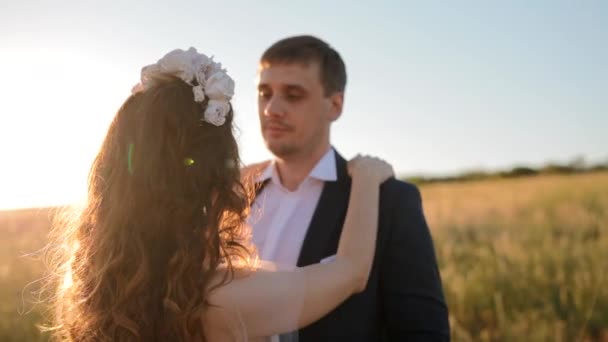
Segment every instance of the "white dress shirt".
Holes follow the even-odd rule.
[[[337,175],[335,155],[333,148],[330,148],[295,191],[290,191],[282,185],[274,162],[269,165],[257,180],[261,182],[269,180],[264,188],[254,201],[248,222],[252,229],[253,241],[258,251],[260,259],[274,262],[280,267],[291,267],[296,266],[302,245],[322,191],[324,181],[337,181]]]

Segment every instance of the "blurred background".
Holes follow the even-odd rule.
[[[332,130],[333,145],[347,158],[359,152],[378,155],[390,161],[401,178],[415,183],[421,188],[425,213],[433,236],[449,308],[453,341],[608,341],[608,74],[608,1],[525,1],[493,2],[471,1],[446,2],[434,1],[311,1],[301,4],[272,1],[182,1],[173,3],[156,1],[0,1],[0,325],[0,341],[46,341],[34,325],[41,322],[44,306],[36,304],[35,292],[45,269],[36,253],[44,244],[55,208],[84,201],[87,173],[110,122],[138,79],[141,67],[155,62],[171,49],[194,47],[221,62],[236,81],[235,109],[239,143],[244,164],[269,158],[259,132],[255,86],[257,62],[263,51],[278,39],[297,34],[312,34],[326,41],[339,51],[347,65],[348,79],[344,113]]]

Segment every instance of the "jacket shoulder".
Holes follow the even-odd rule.
[[[386,199],[409,202],[418,203],[421,201],[421,197],[419,189],[417,186],[411,183],[400,180],[394,178],[390,178],[390,179],[384,182],[381,187],[381,198]]]

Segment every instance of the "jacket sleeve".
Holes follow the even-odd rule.
[[[422,203],[419,190],[411,184],[397,181],[389,181],[383,185],[384,189],[381,199],[381,204],[389,207],[385,215],[390,216],[383,220],[388,226],[388,239],[386,248],[382,251],[380,265],[380,294],[382,318],[385,323],[385,336],[390,341],[450,341],[450,333],[447,306],[445,302],[432,239],[422,208]]]

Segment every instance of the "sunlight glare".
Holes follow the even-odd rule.
[[[2,161],[0,180],[0,209],[62,205],[76,203],[84,199],[86,194],[86,181],[89,167],[101,143],[111,119],[122,102],[129,94],[129,89],[136,80],[128,80],[128,75],[124,75],[108,61],[85,55],[77,49],[40,47],[0,51],[8,60],[6,70],[2,70],[4,79],[0,86],[0,94],[11,94],[0,105],[0,157]]]

